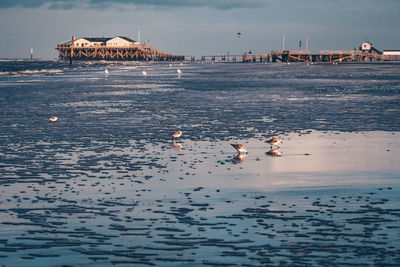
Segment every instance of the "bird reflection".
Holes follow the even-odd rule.
[[[234,156],[232,156],[232,155],[228,157],[225,161],[226,162],[233,163],[231,164],[236,164],[243,163],[246,158],[249,155],[247,154],[238,154]]]
[[[173,141],[172,146],[177,149],[182,149],[183,147],[184,146],[180,143],[176,143],[178,142]]]
[[[282,154],[282,152],[276,149],[271,149],[267,152],[265,153],[268,155],[274,157],[280,157]]]
[[[249,154],[239,154],[236,156],[236,160],[239,164],[240,163],[244,161],[248,155]]]

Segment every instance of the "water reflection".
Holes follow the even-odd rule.
[[[272,157],[280,157],[282,154],[282,152],[276,149],[271,149],[267,152],[266,153],[266,154]]]
[[[178,149],[178,150],[183,148],[183,147],[182,143],[178,143],[174,141],[172,143],[172,147],[176,148],[174,149]]]
[[[240,163],[244,161],[248,155],[249,154],[238,154],[236,157],[236,162]]]

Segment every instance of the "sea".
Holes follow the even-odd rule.
[[[40,60],[0,59],[0,266],[330,266],[398,266],[400,258],[400,63],[297,63],[172,62],[76,61]],[[237,153],[231,144],[243,144],[249,153]],[[282,140],[276,147],[266,142],[274,136]],[[170,135],[177,130],[183,131],[181,137],[175,138]],[[48,121],[51,116],[56,116],[58,121]]]

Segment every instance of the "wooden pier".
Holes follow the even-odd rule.
[[[246,54],[240,55],[203,56],[202,56],[200,61],[207,61],[207,60],[223,62],[303,62],[307,63],[314,62],[316,63],[321,62],[335,63],[333,62],[354,62],[358,63],[365,62],[390,61],[390,57],[379,54],[356,50],[336,50],[322,51],[318,53],[312,53],[307,50],[298,50],[300,51],[287,50],[283,51],[271,51],[270,53],[257,55]],[[191,61],[194,61],[193,56]]]
[[[117,46],[119,47],[106,46],[84,47],[76,47],[69,45],[58,44],[56,48],[59,53],[59,59],[64,60],[121,60],[144,61],[182,61],[186,58],[183,56],[168,54],[158,50],[150,46],[142,45],[143,44],[132,45],[125,47]]]
[[[147,45],[135,41],[127,37],[119,36],[109,38],[87,37],[82,37],[76,40],[74,35],[72,40],[57,44],[56,50],[59,52],[59,59],[64,60],[96,60],[122,60],[145,61],[181,61],[185,60],[196,61],[195,56],[172,55],[158,50],[147,44]],[[358,49],[350,50],[337,50],[321,51],[318,53],[312,53],[308,50],[288,50],[272,51],[266,54],[254,55],[250,51],[242,55],[232,55],[230,54],[202,56],[200,61],[225,62],[304,62],[308,63],[313,62],[317,63],[322,62],[328,62],[332,63],[339,62],[364,62],[391,61],[390,57],[385,55],[374,47],[372,43],[365,41]]]
[[[371,53],[357,50],[336,50],[322,51],[318,53],[312,53],[306,50],[302,50],[298,51],[271,51],[268,55],[272,62],[314,62],[356,62],[389,61],[389,57],[384,56],[380,54],[375,53]]]

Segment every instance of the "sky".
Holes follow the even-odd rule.
[[[0,0],[0,58],[28,58],[32,47],[36,58],[57,58],[56,44],[71,39],[72,35],[79,37],[101,37],[126,36],[138,41],[138,30],[142,41],[146,41],[158,50],[179,55],[195,56],[220,55],[228,53],[239,55],[249,51],[255,54],[267,53],[272,50],[281,50],[283,35],[285,36],[285,49],[299,50],[299,41],[303,41],[300,49],[305,49],[306,39],[308,39],[308,49],[315,52],[323,50],[352,50],[366,40],[370,41],[379,49],[400,49],[400,36],[398,28],[400,24],[400,0],[238,0],[62,0]],[[237,32],[242,33],[238,39]]]

